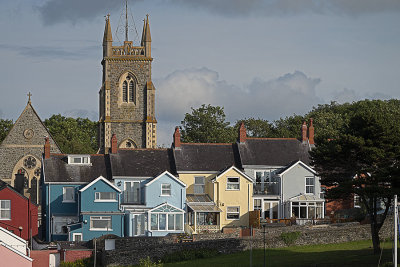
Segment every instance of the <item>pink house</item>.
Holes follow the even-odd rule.
[[[32,266],[33,259],[29,257],[30,252],[27,245],[27,241],[21,238],[7,230],[1,227],[0,228],[0,265],[3,266],[29,267],[33,267]]]

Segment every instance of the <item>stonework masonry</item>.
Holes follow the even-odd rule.
[[[175,252],[185,250],[210,249],[226,254],[247,250],[251,248],[264,248],[264,236],[263,229],[255,229],[255,233],[253,237],[240,237],[240,228],[228,234],[218,233],[200,234],[194,236],[194,242],[183,243],[179,243],[177,237],[172,235],[164,237],[129,237],[115,239],[115,250],[107,251],[104,250],[104,239],[98,240],[97,245],[102,255],[103,266],[133,265],[138,264],[140,259],[149,256],[154,262],[166,255]],[[286,247],[280,236],[282,232],[301,232],[299,238],[295,241],[293,245],[305,245],[328,244],[371,239],[370,228],[370,224],[362,225],[358,223],[349,223],[345,224],[341,224],[318,226],[294,226],[266,228],[266,246],[270,248]],[[387,219],[380,232],[380,238],[383,239],[393,236],[393,217]]]
[[[29,101],[27,105],[22,113],[15,123],[7,136],[0,145],[0,179],[14,186],[15,176],[18,171],[22,171],[27,180],[26,196],[29,196],[28,189],[32,187],[32,182],[35,178],[37,188],[39,184],[42,154],[44,150],[45,138],[48,135],[51,145],[51,153],[62,153],[54,141]],[[37,195],[35,199],[39,198]]]

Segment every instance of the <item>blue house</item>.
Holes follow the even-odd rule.
[[[110,160],[114,183],[122,192],[121,204],[121,208],[125,213],[125,236],[163,236],[169,233],[180,233],[184,232],[184,215],[186,192],[186,185],[172,174],[174,171],[173,154],[171,149],[119,149],[114,153],[110,154]]]
[[[69,241],[86,241],[108,234],[123,236],[123,225],[124,213],[120,211],[120,198],[121,190],[108,181],[104,177],[100,176],[79,190],[79,222],[70,224],[68,226]]]
[[[80,223],[84,222],[83,216],[89,215],[87,222],[90,223],[90,212],[97,212],[102,215],[106,211],[118,212],[118,202],[115,202],[113,206],[105,205],[100,208],[93,203],[93,211],[89,201],[89,189],[82,192],[81,190],[101,176],[106,178],[101,179],[102,182],[92,188],[97,187],[95,188],[102,191],[105,186],[104,181],[111,177],[110,171],[108,167],[107,158],[105,155],[81,155],[51,154],[44,157],[42,164],[42,207],[43,221],[45,225],[43,235],[47,241],[59,241],[74,240],[74,236],[70,236],[69,231],[74,231],[80,227]],[[113,233],[121,233],[121,226],[117,227],[113,225]],[[83,236],[84,240],[88,240],[91,235]],[[116,188],[111,188],[104,192],[110,192]],[[82,236],[76,235],[76,241]],[[117,196],[120,193],[116,193],[116,199],[118,201]],[[101,223],[103,218],[99,215]],[[119,220],[114,219],[113,223]],[[96,197],[93,192],[92,197]],[[100,234],[104,232],[99,231]]]

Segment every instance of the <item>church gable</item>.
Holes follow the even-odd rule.
[[[31,104],[30,100],[20,116],[14,124],[12,128],[6,137],[0,145],[0,179],[15,187],[20,193],[28,197],[30,196],[34,202],[38,203],[39,199],[39,184],[41,168],[41,160],[45,142],[45,136],[49,136],[51,147],[51,153],[62,153],[53,139]]]

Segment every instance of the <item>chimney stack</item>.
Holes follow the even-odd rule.
[[[49,159],[50,157],[50,149],[51,145],[50,147],[49,137],[45,137],[44,153],[44,157],[45,159]]]
[[[314,137],[314,133],[313,120],[314,119],[310,118],[309,134],[309,143],[310,145],[314,145],[315,144]]]
[[[246,129],[244,123],[242,122],[239,128],[239,138],[238,138],[240,143],[244,143],[245,142],[247,138]]]
[[[181,145],[181,139],[180,141],[181,136],[180,131],[178,125],[175,129],[175,131],[173,135],[173,145],[175,148],[179,148]]]
[[[117,143],[117,139],[115,134],[113,134],[111,140],[111,152],[112,154],[116,154],[118,149]]]
[[[307,142],[307,128],[306,121],[304,121],[302,127],[302,141],[303,143]]]

